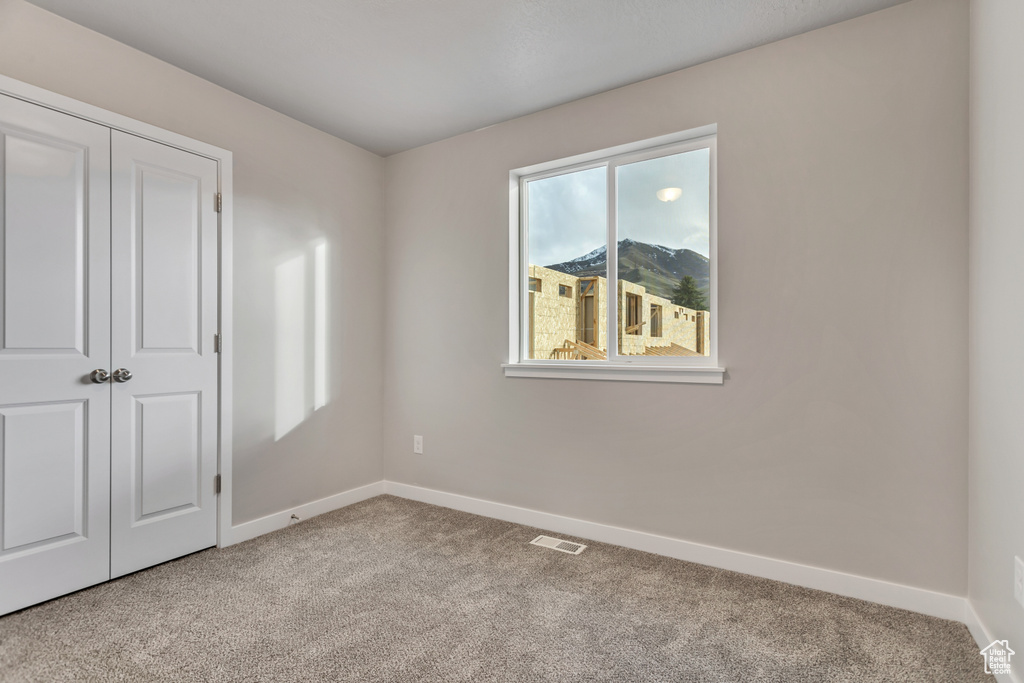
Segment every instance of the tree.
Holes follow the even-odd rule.
[[[679,283],[674,289],[672,295],[672,303],[677,305],[696,310],[708,310],[708,305],[705,292],[699,287],[693,277],[689,275],[685,275],[681,279]]]

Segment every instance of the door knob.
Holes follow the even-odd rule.
[[[119,368],[112,373],[111,377],[115,382],[122,383],[126,382],[132,379],[133,375],[130,371],[124,368]]]
[[[110,378],[110,373],[103,369],[96,369],[90,374],[90,378],[93,383],[101,384],[107,382]]]

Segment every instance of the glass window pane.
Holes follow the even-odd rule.
[[[710,354],[709,284],[710,280],[710,150],[705,148],[622,165],[616,168],[618,291],[618,353],[624,355],[671,356],[706,356]]]
[[[527,182],[529,278],[530,283],[525,310],[528,345],[526,356],[533,359],[594,360],[606,358],[607,343],[605,307],[607,263],[607,168],[600,167]]]

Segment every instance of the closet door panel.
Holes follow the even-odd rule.
[[[72,402],[0,407],[0,458],[4,463],[3,492],[3,551],[9,551],[23,547],[40,546],[83,537],[87,495],[84,457],[86,452],[83,400]]]
[[[202,193],[201,178],[136,162],[134,181],[139,199],[134,217],[135,263],[135,295],[136,353],[182,353],[195,354],[199,349],[199,332],[201,327],[200,276],[201,253],[199,239],[202,226],[201,207]]]
[[[113,208],[113,366],[131,371],[131,379],[112,387],[112,576],[117,576],[216,544],[217,402],[218,359],[213,346],[217,325],[217,281],[218,223],[214,205],[217,182],[217,162],[115,130],[112,140],[113,168]]]
[[[110,393],[108,385],[90,381],[94,369],[110,369],[109,300],[109,128],[0,94],[0,615],[107,579],[109,575],[109,501]]]
[[[9,129],[4,134],[5,195],[4,264],[7,285],[4,290],[4,349],[61,351],[82,353],[85,349],[86,274],[88,270],[85,251],[87,221],[84,221],[87,147],[48,136],[35,136]],[[49,315],[39,315],[44,309]]]
[[[133,452],[137,478],[133,483],[135,491],[132,497],[136,507],[134,514],[137,519],[148,519],[185,510],[198,509],[201,499],[201,457],[202,451],[200,421],[201,406],[199,392],[151,396],[136,396],[133,429],[136,440]]]

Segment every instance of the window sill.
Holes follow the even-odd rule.
[[[565,363],[507,363],[502,365],[506,377],[623,381],[716,384],[723,384],[725,368],[717,367],[684,367],[619,365],[580,362],[571,364]]]

